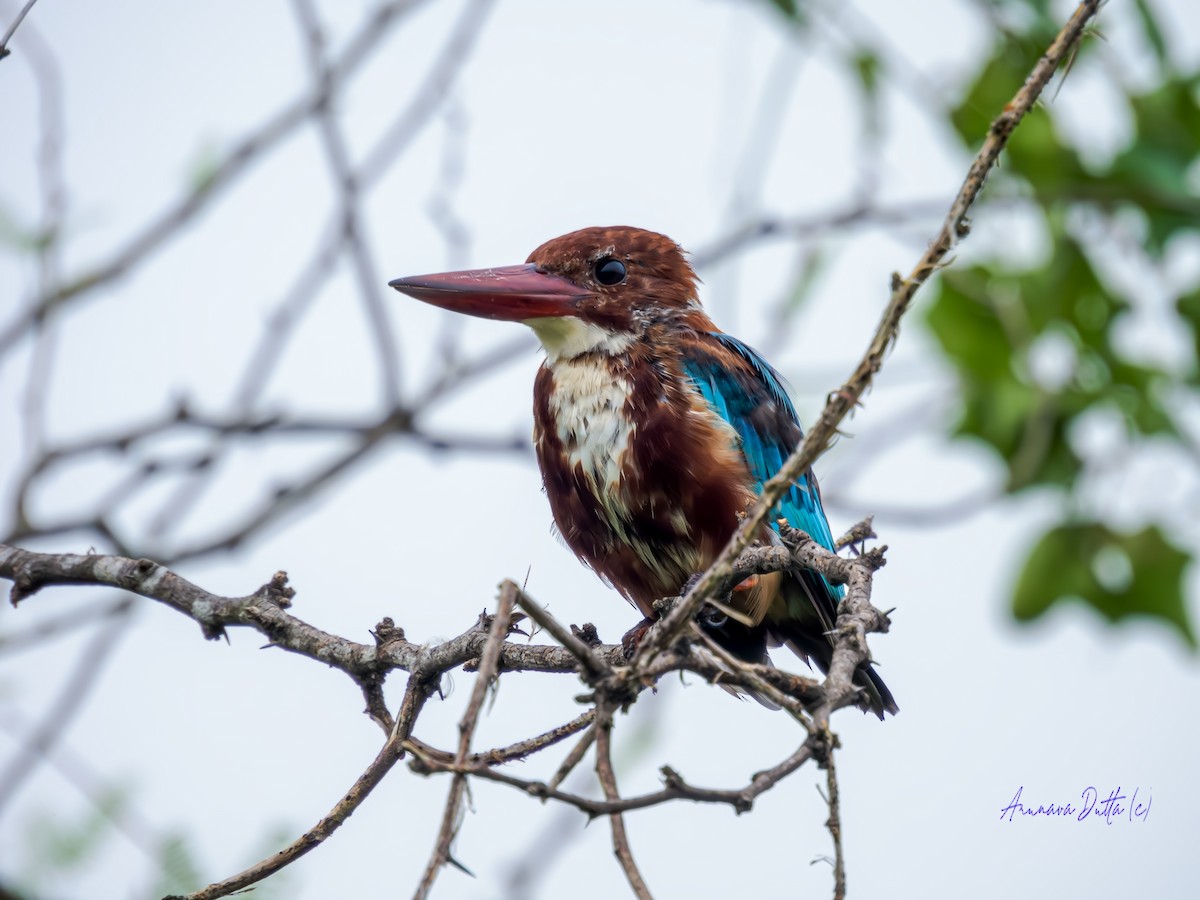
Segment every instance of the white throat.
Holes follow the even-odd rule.
[[[599,352],[610,356],[622,353],[633,343],[633,336],[626,334],[620,334],[574,317],[555,317],[533,318],[524,321],[535,333],[545,350],[550,363],[571,359],[590,352]]]

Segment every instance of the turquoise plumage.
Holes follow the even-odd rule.
[[[477,316],[523,322],[534,331],[547,353],[534,385],[534,443],[556,528],[569,548],[647,617],[626,636],[635,642],[655,616],[655,600],[680,593],[692,577],[706,569],[724,548],[742,516],[803,437],[797,413],[775,370],[753,349],[716,328],[698,302],[696,277],[678,245],[662,235],[627,227],[585,229],[547,242],[532,253],[526,265],[397,279],[393,286],[424,301]],[[730,652],[752,662],[769,662],[767,648],[783,645],[826,671],[833,655],[830,636],[842,591],[813,570],[757,576],[735,587],[723,609],[706,608],[700,625]],[[812,471],[797,479],[758,538],[779,541],[775,518],[782,517],[832,551],[833,540]],[[898,707],[869,662],[855,674],[870,708],[881,717]]]

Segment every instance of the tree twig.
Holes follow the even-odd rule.
[[[15,17],[13,21],[0,38],[0,59],[2,59],[11,53],[7,46],[18,28],[37,0],[28,0]]]
[[[620,798],[611,761],[611,732],[613,725],[613,708],[609,703],[602,701],[598,708],[596,727],[596,771],[606,799],[610,802],[619,802]],[[635,895],[640,900],[652,900],[652,896],[633,858],[621,812],[612,812],[609,816],[615,854]]]
[[[557,789],[583,759],[587,752],[594,744],[596,737],[596,728],[593,726],[586,731],[581,739],[574,745],[553,775],[548,783],[548,787],[552,790]],[[595,718],[595,709],[589,710],[593,723]]]
[[[234,146],[195,189],[173,202],[150,221],[107,261],[39,297],[22,313],[13,318],[0,332],[0,353],[4,352],[52,309],[92,292],[96,287],[118,279],[176,235],[269,148],[274,147],[307,121],[311,115],[330,99],[329,93],[320,90],[307,92],[289,104]],[[331,65],[331,78],[325,83],[327,91],[335,90],[367,61],[402,15],[419,5],[424,0],[395,0],[377,7],[345,45],[345,49]]]
[[[471,697],[459,726],[460,737],[454,763],[457,768],[466,762],[482,705],[493,680],[497,674],[502,645],[508,635],[513,609],[520,590],[514,582],[507,581],[502,584],[497,611],[491,622]],[[450,858],[451,845],[458,831],[462,798],[467,786],[465,774],[456,773],[453,778],[434,850],[414,895],[414,900],[424,900],[429,894],[440,870]]]
[[[422,706],[436,687],[436,683],[413,677],[409,681],[397,720],[397,730],[386,742],[376,757],[329,813],[312,828],[283,849],[237,874],[187,895],[166,897],[162,900],[211,900],[226,896],[258,882],[277,872],[317,847],[335,832],[363,802],[403,755],[403,747]]]
[[[846,893],[845,865],[842,842],[842,832],[840,816],[840,802],[834,757],[834,748],[837,742],[832,736],[828,736],[826,745],[827,751],[823,761],[826,771],[827,795],[826,799],[829,809],[829,815],[826,825],[831,835],[834,847],[834,872],[835,882],[833,896],[834,900],[844,900]]]
[[[555,617],[522,592],[517,598],[516,602],[529,617],[542,628],[547,631],[578,659],[589,680],[597,680],[611,674],[611,668],[586,644],[561,625]]]
[[[945,218],[942,228],[907,278],[894,274],[891,296],[865,354],[842,387],[830,395],[821,416],[778,472],[763,485],[762,492],[720,555],[658,627],[650,631],[635,656],[634,666],[644,665],[676,639],[703,603],[715,596],[731,575],[733,561],[748,547],[782,496],[832,442],[841,423],[858,404],[871,386],[897,336],[899,325],[918,289],[939,269],[955,244],[967,235],[966,217],[1017,124],[1031,108],[1055,71],[1080,40],[1086,25],[1097,10],[1102,0],[1084,0],[1035,66],[1021,89],[992,123],[987,136]]]
[[[533,737],[519,741],[505,747],[471,753],[464,762],[471,767],[482,766],[495,766],[516,760],[521,760],[545,749],[589,727],[595,719],[594,709],[589,709],[570,721]],[[457,765],[454,754],[443,751],[415,738],[410,738],[409,747],[417,758],[410,766],[416,770],[426,772],[435,770],[432,766],[424,766],[423,762],[432,761],[451,766]]]

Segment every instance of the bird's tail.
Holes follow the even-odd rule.
[[[811,665],[815,663],[822,673],[827,673],[832,659],[832,647],[824,626],[818,623],[791,618],[781,621],[769,621],[759,626],[747,626],[706,606],[699,616],[700,627],[733,655],[748,662],[772,665],[767,650],[768,646],[785,645]],[[898,708],[892,693],[868,661],[855,671],[854,683],[863,689],[868,708],[882,720],[886,714],[897,715]],[[753,691],[721,685],[726,690],[738,696],[748,695],[764,706],[777,709],[777,705]]]
[[[771,622],[770,629],[773,637],[811,665],[815,663],[823,674],[827,673],[832,660],[832,647],[825,636],[816,637],[806,631],[795,627],[795,622]],[[892,693],[874,668],[873,662],[866,662],[859,666],[854,675],[854,684],[863,689],[868,708],[882,720],[886,714],[896,715],[899,710]]]
[[[861,687],[865,690],[870,709],[882,720],[885,713],[896,715],[899,710],[893,695],[882,679],[875,670],[873,663],[867,662],[858,668],[854,677],[855,684]]]
[[[822,673],[827,673],[832,660],[833,644],[830,635],[835,626],[841,590],[832,586],[818,573],[805,570],[798,577],[785,581],[779,600],[767,615],[768,642],[772,646],[785,645],[810,665],[815,663]],[[854,684],[863,689],[866,706],[882,720],[886,714],[898,714],[898,707],[893,696],[870,662],[858,666],[854,676]]]

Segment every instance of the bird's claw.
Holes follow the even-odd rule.
[[[628,660],[632,659],[645,636],[651,627],[656,623],[657,619],[647,617],[623,635],[621,642],[624,657]]]

